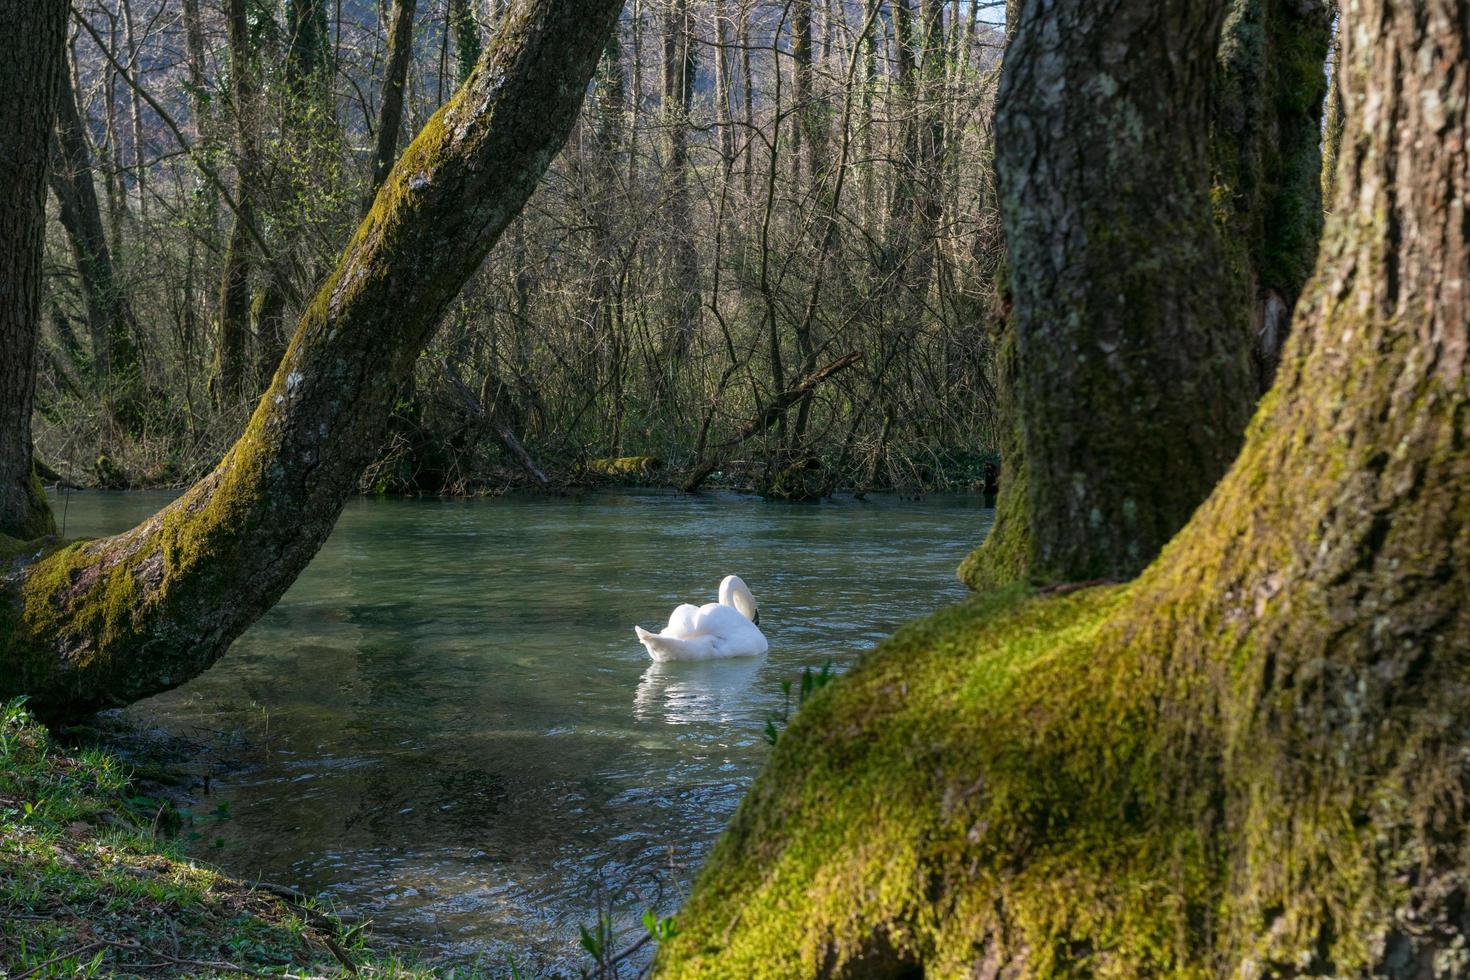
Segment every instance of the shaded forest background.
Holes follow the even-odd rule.
[[[989,147],[1004,4],[982,0],[629,0],[573,134],[528,205],[463,292],[418,365],[362,490],[451,494],[616,479],[697,487],[713,480],[791,499],[846,489],[972,487],[993,469],[996,441],[992,346],[1004,272]],[[496,30],[501,0],[93,0],[75,5],[53,167],[35,443],[48,479],[106,487],[184,485],[205,473],[230,444],[277,367],[292,323],[362,216],[378,157],[395,155],[453,93]],[[398,90],[391,59],[394,20],[413,24]],[[394,92],[401,92],[401,124],[393,137]]]

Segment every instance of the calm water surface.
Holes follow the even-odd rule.
[[[325,548],[278,605],[242,637],[215,668],[180,689],[129,709],[132,716],[182,734],[244,737],[251,765],[218,781],[197,812],[227,803],[228,818],[206,821],[200,852],[236,873],[301,888],[371,920],[379,937],[415,943],[441,956],[501,967],[508,952],[525,968],[553,970],[576,962],[576,927],[610,906],[629,927],[644,907],[676,909],[695,870],[767,755],[764,721],[781,706],[780,681],[831,659],[842,668],[903,621],[962,596],[953,569],[990,523],[992,513],[965,499],[778,505],[736,496],[694,498],[629,494],[559,500],[351,501]],[[635,622],[659,629],[678,601],[713,602],[719,579],[729,571],[743,575],[759,601],[771,652],[763,661],[653,665],[632,634]],[[57,503],[70,535],[106,534],[129,526],[167,501],[165,495],[79,493]]]

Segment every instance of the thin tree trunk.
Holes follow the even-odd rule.
[[[140,219],[146,220],[148,211],[147,196],[147,166],[145,154],[141,99],[137,91],[130,89],[130,117],[132,132],[132,153],[134,178],[138,196],[138,212]],[[136,36],[130,0],[118,0],[124,26],[124,36],[128,51],[128,71],[136,75],[139,69],[139,45]]]
[[[246,341],[249,330],[250,225],[254,220],[254,199],[257,194],[255,140],[256,69],[246,14],[246,0],[228,0],[226,13],[230,60],[230,76],[235,120],[236,208],[233,212],[221,272],[217,335],[210,381],[210,390],[218,407],[234,406],[243,394]]]
[[[33,470],[31,422],[41,310],[45,201],[54,114],[64,69],[66,5],[58,3],[37,4],[29,0],[0,0],[0,23],[7,25],[7,40],[0,55],[0,184],[5,192],[0,198],[0,545],[7,538],[31,539],[55,532],[53,519]]]
[[[131,416],[133,391],[138,382],[137,329],[128,299],[117,282],[96,193],[85,133],[67,72],[63,72],[57,96],[55,154],[48,180],[59,204],[59,218],[68,235],[88,315],[94,372],[99,380],[103,399],[115,415]]]
[[[192,135],[195,146],[208,156],[213,154],[214,135],[210,112],[203,27],[198,0],[181,0],[181,16],[185,29],[186,63],[189,77]],[[183,316],[183,334],[185,357],[191,359],[198,332],[197,321],[196,282],[198,275],[200,238],[206,233],[212,234],[215,226],[217,201],[216,190],[212,183],[196,182],[193,202],[188,214],[189,230],[185,273],[182,286]],[[188,385],[193,383],[191,373]]]
[[[105,115],[104,148],[99,154],[103,164],[104,181],[108,203],[108,227],[111,249],[116,255],[121,253],[122,227],[128,216],[126,192],[122,174],[125,169],[118,131],[116,93],[119,62],[117,48],[117,19],[108,11],[109,23],[106,50],[109,64],[104,73],[104,103]]]
[[[25,692],[39,714],[74,715],[172,688],[210,666],[234,639],[279,597],[315,554],[378,447],[391,406],[446,308],[530,194],[571,127],[622,0],[549,0],[518,6],[502,25],[488,63],[415,140],[397,164],[340,261],[302,314],[288,352],[243,435],[214,471],[158,514],[124,534],[69,546],[5,575],[5,629],[0,632],[0,689],[6,697]]]
[[[630,187],[638,186],[639,132],[643,95],[642,52],[642,0],[632,0],[630,23],[632,54],[630,67],[627,180]]]
[[[749,5],[751,0],[739,0],[737,39],[741,52],[743,142],[746,147],[743,180],[744,199],[748,202],[753,198],[753,181],[755,165],[754,154],[754,84],[752,76],[752,58],[750,32],[750,20],[752,15]]]
[[[688,131],[696,78],[696,63],[692,19],[687,0],[669,0],[664,16],[663,81],[661,111],[664,134],[665,173],[669,189],[666,305],[668,320],[664,355],[669,373],[688,351],[697,328],[701,306],[698,283],[699,267],[691,230],[693,214],[689,189]]]
[[[482,48],[480,41],[478,28],[470,6],[470,0],[449,0],[449,25],[453,35],[455,54],[456,76],[457,83],[462,85],[468,78],[471,71],[479,59]]]
[[[801,174],[804,169],[814,188],[819,166],[819,149],[816,131],[818,126],[813,86],[812,0],[791,0],[791,54],[793,62],[793,83],[795,110],[792,131],[792,161],[795,178],[793,185],[798,194],[801,190]]]
[[[332,72],[332,50],[328,29],[326,0],[285,0],[287,39],[284,69],[288,97],[281,124],[298,167],[284,169],[281,175],[286,200],[307,194],[300,169],[329,171],[337,126]],[[288,293],[292,289],[282,272],[285,263],[268,255],[260,256],[262,275],[253,304],[257,384],[250,393],[264,389],[284,353],[287,337],[286,310]],[[252,167],[251,192],[256,197],[256,214],[264,210],[268,191],[259,167]],[[284,250],[286,246],[273,244],[273,248]],[[307,262],[308,270],[317,263]]]
[[[734,156],[734,132],[731,122],[731,79],[728,19],[725,0],[716,0],[714,11],[715,26],[714,35],[715,44],[716,86],[715,108],[716,112],[716,124],[719,130],[719,144],[722,163],[727,173]]]
[[[373,171],[367,197],[363,204],[363,212],[370,208],[379,188],[391,169],[397,154],[397,147],[402,119],[405,84],[412,53],[413,22],[416,0],[393,0],[388,40],[388,50],[376,138]]]
[[[1328,6],[1333,32],[1332,56],[1330,62],[1330,80],[1328,94],[1323,110],[1322,172],[1321,179],[1323,204],[1330,211],[1336,199],[1336,176],[1346,116],[1341,77],[1342,66],[1341,21],[1340,5],[1335,0]]]

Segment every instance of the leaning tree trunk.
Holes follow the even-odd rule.
[[[0,537],[28,539],[54,532],[52,517],[33,471],[31,421],[41,306],[45,198],[56,100],[64,63],[65,3],[38,4],[31,0],[0,0],[0,19],[14,43],[6,45],[0,60],[0,352],[0,519]]]
[[[794,976],[1320,976],[1449,977],[1463,974],[1470,927],[1470,839],[1463,813],[1470,783],[1470,386],[1470,255],[1463,206],[1470,180],[1470,0],[1359,0],[1346,10],[1344,93],[1348,113],[1337,206],[1281,368],[1232,470],[1155,563],[1131,584],[1021,600],[978,598],[904,630],[801,711],[711,857],[661,961],[665,975]],[[1078,85],[1106,85],[1096,73],[1075,77]]]
[[[569,130],[622,0],[545,0],[520,4],[504,19],[495,44],[461,91],[429,121],[398,162],[335,269],[304,311],[281,365],[242,436],[213,472],[170,505],[132,530],[110,538],[71,545],[5,574],[0,618],[0,697],[24,693],[44,716],[70,715],[130,701],[177,685],[212,665],[233,639],[274,602],[315,554],[379,444],[390,407],[446,308],[530,194]]]

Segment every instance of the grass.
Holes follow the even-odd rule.
[[[325,976],[418,977],[444,974],[369,948],[363,927],[350,927],[309,900],[289,901],[184,856],[172,836],[181,822],[171,803],[140,793],[130,768],[105,749],[63,747],[17,701],[0,706],[0,974],[12,978],[115,976]]]

